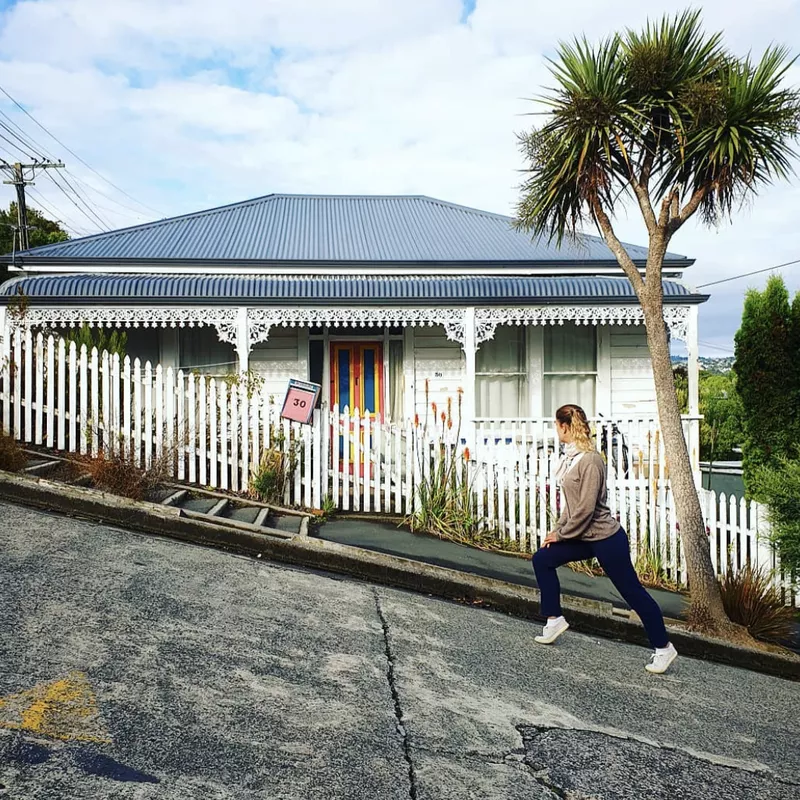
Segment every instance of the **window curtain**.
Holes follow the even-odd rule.
[[[595,414],[597,355],[596,326],[561,325],[545,328],[544,349],[544,384],[543,411],[548,416],[552,416],[560,406],[569,403],[580,405],[590,417]]]
[[[228,343],[219,341],[216,329],[211,327],[182,328],[179,335],[180,347],[180,367],[186,371],[195,371],[215,375],[225,375],[238,371],[238,359],[232,345]]]
[[[498,326],[494,338],[482,343],[476,354],[476,413],[478,417],[515,419],[526,415],[527,377],[525,339],[525,328],[520,326]]]
[[[404,407],[404,381],[403,358],[403,341],[389,341],[388,409],[390,422],[399,423],[403,421]]]

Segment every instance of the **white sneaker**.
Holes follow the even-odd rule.
[[[569,629],[569,625],[563,616],[562,616],[553,620],[549,620],[544,627],[541,635],[535,637],[535,641],[540,644],[553,644],[559,636]]]
[[[656,674],[664,674],[676,658],[678,654],[674,646],[670,643],[666,648],[657,649],[652,656],[650,662],[644,666],[648,672]]]

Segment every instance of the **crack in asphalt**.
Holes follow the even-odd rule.
[[[451,750],[443,748],[428,748],[418,746],[414,749],[439,756],[443,755],[477,760],[485,763],[513,768],[521,772],[528,772],[537,783],[551,792],[554,796],[563,800],[577,800],[577,795],[569,795],[558,786],[549,782],[549,773],[547,769],[536,770],[525,759],[526,751],[522,748],[517,748],[499,753],[491,753],[471,750]],[[592,800],[588,796],[583,796],[583,800]]]
[[[526,732],[531,738],[551,732],[572,732],[603,736],[619,742],[633,742],[657,749],[680,754],[716,767],[740,771],[748,774],[769,777],[781,783],[791,786],[796,786],[800,784],[777,774],[769,767],[746,763],[683,746],[659,742],[646,737],[627,732],[607,730],[597,727],[570,727],[535,724],[521,724],[516,727],[524,741]]]
[[[405,759],[408,765],[409,779],[409,797],[413,800],[417,800],[417,785],[416,772],[411,753],[411,748],[406,727],[403,720],[403,713],[395,678],[395,660],[391,645],[388,623],[382,609],[377,589],[373,588],[377,614],[382,626],[387,664],[387,678],[393,701],[396,720],[396,727],[401,739]]]
[[[561,798],[576,798],[574,792],[567,792],[551,781],[548,768],[545,761],[535,758],[531,750],[532,741],[550,732],[572,733],[571,732],[596,735],[620,742],[630,741],[657,750],[675,753],[720,769],[767,778],[782,786],[799,787],[800,783],[779,775],[769,768],[760,768],[744,764],[726,763],[728,759],[670,744],[657,742],[631,734],[626,734],[587,728],[574,728],[536,724],[524,724],[515,726],[523,739],[524,762],[537,782]],[[582,800],[592,800],[591,796],[580,794]]]

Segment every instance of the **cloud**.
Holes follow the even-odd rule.
[[[663,4],[647,0],[633,8],[606,0],[567,0],[558,4],[520,0],[391,0],[228,0],[224,4],[207,0],[21,0],[0,13],[3,85],[64,142],[129,193],[165,214],[181,213],[272,192],[420,193],[508,214],[516,201],[522,164],[514,133],[532,124],[530,99],[550,80],[544,56],[551,55],[559,39],[586,33],[591,39],[662,13]],[[730,225],[711,232],[693,224],[675,238],[672,249],[698,259],[687,277],[697,284],[787,260],[793,253],[797,185],[772,187]],[[754,5],[710,0],[703,5],[708,26],[725,19],[726,40],[737,52],[758,51],[775,39],[791,43],[800,40],[800,1],[766,0]],[[115,227],[154,216],[98,179],[5,102],[1,107],[84,180],[103,217]],[[737,325],[745,283],[720,286],[701,314],[704,341],[729,344]],[[44,177],[35,190],[74,227],[87,231],[96,226]],[[625,239],[645,244],[644,229],[634,213],[618,222]]]

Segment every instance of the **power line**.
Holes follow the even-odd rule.
[[[70,196],[66,189],[57,181],[52,176],[48,176],[56,186],[65,196],[83,215],[93,226],[98,227],[102,230],[104,230],[104,228],[101,220],[99,226],[97,220],[93,219],[87,211],[78,204],[74,198]],[[90,208],[88,212],[92,212]]]
[[[800,258],[792,261],[777,265],[767,268],[745,273],[724,279],[700,285],[696,288],[704,288],[717,285],[728,282],[755,275],[773,271],[785,267],[800,263]]]
[[[13,179],[4,181],[4,183],[15,186],[17,197],[17,212],[20,247],[23,251],[29,249],[28,226],[25,188],[27,184],[32,183],[37,169],[42,170],[48,175],[48,170],[64,168],[62,163],[46,162],[36,162],[32,164],[23,164],[16,162],[12,164],[6,164],[0,165],[0,170],[11,173]],[[26,177],[25,170],[27,170],[30,177]]]
[[[0,116],[7,120],[12,129],[0,120],[0,126],[16,139],[25,147],[44,160],[45,156],[51,160],[59,160],[39,142],[31,136],[6,113],[0,110]],[[117,205],[135,214],[140,219],[144,216],[141,210],[132,207],[118,200],[112,196],[92,186],[70,170],[64,170],[74,180],[89,190],[95,192]],[[120,212],[105,208],[99,204],[95,204],[96,207],[115,214]],[[6,150],[16,159],[16,155]]]
[[[43,158],[46,156],[52,160],[58,160],[30,135],[6,113],[0,110],[0,114],[17,133],[13,134],[34,151],[38,151],[37,154]]]
[[[76,153],[60,140],[43,125],[31,114],[13,97],[8,93],[6,89],[0,86],[0,91],[38,126],[42,130],[87,168],[94,173],[104,181],[121,193],[141,206],[163,217],[162,213],[138,200],[104,176],[90,165]]]
[[[36,205],[49,215],[52,221],[62,224],[69,230],[79,236],[84,236],[91,235],[79,227],[60,218],[66,216],[58,210],[54,211],[47,205],[39,194],[31,189],[27,189],[28,193],[34,197]]]
[[[37,160],[37,156],[29,152],[27,152],[22,148],[20,148],[19,144],[14,141],[6,136],[0,133],[0,138],[4,140],[14,148],[21,152],[28,158],[32,160]],[[0,127],[3,127],[1,122]]]
[[[93,215],[110,230],[114,226],[100,214],[96,210],[96,204],[90,206],[90,202],[81,194],[78,191],[69,179],[66,174],[60,176],[67,185],[72,191],[74,195],[82,201],[86,207],[90,209]]]
[[[99,189],[93,186],[82,179],[75,173],[67,169],[66,171],[71,177],[88,190],[96,193],[119,206],[139,216],[140,218],[144,216],[140,210],[121,202],[115,198]],[[104,209],[112,213],[120,213],[109,209]],[[100,209],[104,207],[97,204]]]
[[[733,349],[723,347],[699,340],[698,343],[703,346],[708,348],[717,350],[726,353],[730,355],[734,355],[735,353]]]

